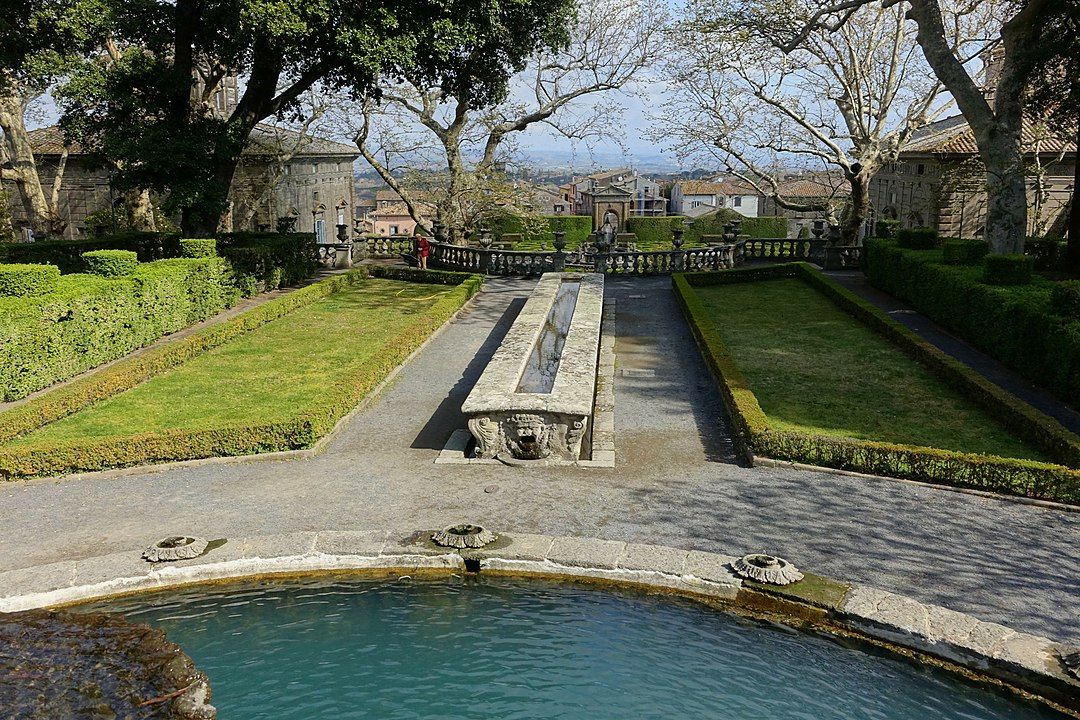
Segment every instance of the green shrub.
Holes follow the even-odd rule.
[[[14,400],[122,356],[161,337],[201,321],[227,307],[234,297],[225,263],[219,258],[172,259],[139,265],[133,275],[114,278],[77,274],[60,276],[55,292],[38,298],[0,298],[0,398]]]
[[[1071,280],[1056,283],[1051,291],[1050,300],[1050,306],[1055,313],[1069,319],[1080,320],[1080,280]]]
[[[57,265],[63,274],[86,272],[86,267],[81,256],[85,252],[106,249],[130,250],[136,253],[140,262],[146,262],[173,257],[179,257],[179,234],[131,231],[95,238],[71,240],[51,240],[0,245],[0,262],[13,262]]]
[[[1034,258],[1034,269],[1039,270],[1058,271],[1062,269],[1065,263],[1067,242],[1062,238],[1028,237],[1025,241],[1024,252]]]
[[[901,445],[772,429],[756,398],[722,340],[719,331],[692,286],[732,281],[727,278],[739,270],[691,275],[673,274],[674,291],[708,366],[716,376],[730,413],[737,447],[752,459],[754,455],[841,469],[1066,502],[1080,502],[1080,472],[1071,468],[1026,460],[967,454],[932,448]],[[925,341],[875,307],[802,262],[778,267],[773,277],[784,273],[795,274],[825,293],[838,305],[883,334],[918,361],[992,411],[1007,426],[1041,447],[1052,456],[1073,465],[1080,461],[1080,440],[1049,418],[1014,397]],[[753,279],[748,272],[743,279]]]
[[[123,277],[133,274],[138,265],[136,252],[123,250],[97,250],[83,253],[82,257],[88,273],[109,278]]]
[[[919,227],[915,228],[899,228],[896,235],[898,243],[901,248],[917,250],[926,250],[935,248],[938,243],[938,232],[932,228]]]
[[[1080,321],[1055,314],[1050,307],[1051,282],[1036,277],[1030,285],[1010,286],[988,285],[980,282],[982,268],[944,265],[936,251],[911,251],[898,248],[894,242],[869,238],[865,243],[864,271],[873,285],[907,302],[919,311],[1073,406],[1080,406]]]
[[[902,224],[899,220],[882,219],[875,222],[874,230],[877,237],[884,238],[896,238]]]
[[[437,284],[454,286],[459,285],[477,276],[470,273],[429,269],[423,270],[417,268],[389,265],[372,265],[366,268],[370,276],[380,278],[430,284]]]
[[[253,287],[257,290],[275,289],[282,286],[292,286],[312,276],[318,268],[317,252],[314,236],[309,233],[280,234],[274,233],[233,233],[219,236],[217,245],[219,254],[228,261],[232,269],[236,286],[243,292]]]
[[[546,217],[553,241],[555,232],[561,231],[566,233],[565,239],[567,248],[572,250],[587,241],[592,231],[592,218],[587,216],[553,215]]]
[[[0,297],[25,297],[38,296],[53,292],[56,288],[60,273],[59,269],[52,265],[22,264],[0,264]]]
[[[629,217],[626,223],[626,231],[635,234],[638,250],[655,249],[665,249],[671,247],[674,230],[679,227],[685,228],[684,239],[684,246],[694,245],[698,235],[697,228],[686,228],[686,218],[679,216],[669,217]]]
[[[771,238],[787,238],[788,222],[786,217],[762,216],[743,218],[741,225],[741,233],[750,237]]]
[[[1034,263],[1034,258],[1024,255],[1005,255],[987,255],[984,260],[983,282],[993,285],[1024,285],[1031,282]]]
[[[195,258],[212,257],[216,255],[216,240],[212,238],[184,238],[179,240],[180,250],[180,256],[186,258]]]
[[[977,265],[988,252],[988,244],[982,240],[951,239],[943,242],[942,247],[942,255],[945,263],[953,265]]]
[[[566,232],[566,249],[572,250],[587,242],[592,232],[592,218],[587,216],[553,215],[530,218],[530,223],[517,216],[507,215],[490,219],[489,224],[494,238],[498,241],[514,242],[513,250],[538,250],[543,245],[551,249],[556,231]],[[516,240],[507,236],[519,236]]]

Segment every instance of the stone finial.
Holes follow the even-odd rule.
[[[467,523],[452,526],[432,534],[431,539],[435,544],[445,547],[450,547],[460,549],[480,548],[495,541],[498,537],[495,533],[477,525]]]
[[[785,559],[765,554],[750,554],[737,559],[732,565],[733,570],[741,577],[767,584],[786,585],[802,580],[804,576],[801,572]]]
[[[557,231],[554,233],[553,246],[556,252],[562,252],[566,246],[566,235],[565,231]]]
[[[160,562],[174,561],[198,557],[205,551],[209,543],[206,539],[186,536],[170,536],[158,541],[145,549],[142,554],[143,559],[153,563]]]
[[[685,229],[681,227],[677,227],[673,229],[673,245],[676,250],[680,249],[684,241],[683,237],[684,235]]]

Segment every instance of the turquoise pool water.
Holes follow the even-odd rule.
[[[856,645],[763,622],[747,620],[681,599],[528,581],[470,578],[446,581],[314,581],[236,585],[138,597],[96,606],[163,628],[209,676],[221,720],[335,718],[584,718],[591,720],[639,718],[713,718],[720,720],[1029,720],[1061,717],[1043,708],[988,691],[946,673]]]

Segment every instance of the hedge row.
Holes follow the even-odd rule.
[[[865,243],[864,271],[873,285],[909,303],[919,311],[1048,390],[1068,404],[1080,408],[1080,318],[1054,313],[1049,302],[1052,291],[1057,284],[1037,278],[1030,285],[996,286],[983,284],[981,268],[944,265],[939,251],[907,251],[886,240],[869,238]]]
[[[309,233],[265,233],[242,232],[221,234],[216,241],[218,253],[229,261],[235,283],[245,296],[284,285],[293,285],[313,275],[317,268],[317,255],[314,236]],[[65,274],[90,271],[84,253],[105,250],[123,250],[134,252],[141,263],[169,258],[189,257],[195,246],[175,233],[126,232],[99,238],[45,241],[30,243],[13,243],[0,245],[0,263],[54,264]]]
[[[198,355],[318,300],[346,286],[360,281],[365,276],[361,270],[355,270],[313,284],[266,302],[235,317],[210,326],[188,336],[168,343],[60,387],[0,414],[0,443],[23,435],[129,389]]]
[[[143,434],[129,437],[76,440],[29,446],[0,448],[0,474],[6,478],[56,475],[154,463],[309,448],[357,404],[481,288],[483,276],[467,275],[463,281],[426,311],[409,318],[393,341],[351,374],[330,385],[323,396],[285,422],[202,428]],[[271,306],[290,299],[306,304],[366,275],[363,271],[354,271],[291,293],[250,312],[276,312]],[[4,426],[5,415],[0,417],[0,427]],[[259,325],[269,320],[260,318]]]
[[[922,447],[832,437],[772,429],[757,400],[723,342],[716,325],[692,287],[709,284],[748,281],[770,277],[798,277],[814,286],[845,310],[864,322],[951,384],[993,412],[1006,427],[1033,442],[1058,461],[1075,466],[1080,462],[1080,439],[1049,418],[1010,395],[917,336],[896,321],[802,262],[770,267],[769,274],[741,270],[672,276],[675,292],[708,365],[717,377],[731,415],[737,444],[744,453],[821,466],[1080,504],[1080,470],[1027,460],[995,457]]]
[[[48,265],[21,264],[0,264],[0,297],[25,297],[40,296],[56,290],[60,276],[59,269],[54,266]]]
[[[77,274],[60,276],[54,292],[34,297],[0,298],[0,396],[6,401],[17,399],[94,367],[116,359],[159,338],[207,318],[233,304],[237,295],[228,278],[228,267],[220,258],[163,260],[138,266],[130,275],[116,278]]]
[[[551,250],[554,239],[554,233],[558,231],[566,232],[566,249],[575,249],[588,240],[592,230],[592,220],[591,216],[549,215],[541,218],[546,225],[541,232],[532,231],[521,218],[514,216],[506,216],[492,220],[491,229],[495,239],[499,240],[508,235],[521,235],[520,239],[516,241],[513,250],[539,250],[542,244]]]

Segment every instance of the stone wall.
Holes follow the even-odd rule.
[[[926,226],[935,227],[944,237],[978,237],[983,235],[986,211],[985,175],[981,165],[972,160],[948,160],[943,162],[931,157],[909,159],[886,167],[875,175],[870,185],[870,200],[878,218],[899,219],[904,227]],[[1062,213],[1071,198],[1075,159],[1068,158],[1060,163],[1046,159],[1045,200],[1036,201],[1037,191],[1034,177],[1028,178],[1029,235],[1061,235],[1064,229],[1055,226],[1055,220],[1063,219]]]
[[[323,221],[327,239],[332,239],[338,219],[338,207],[343,205],[344,222],[350,226],[354,204],[353,158],[348,156],[305,156],[288,161],[283,170],[276,171],[264,161],[247,160],[240,166],[234,179],[232,197],[231,230],[275,230],[277,218],[291,214],[297,218],[295,230],[299,232],[314,232],[317,219]],[[77,155],[69,158],[60,191],[60,212],[70,220],[64,237],[75,238],[84,236],[87,214],[110,209],[110,202],[120,197],[109,189],[109,174],[101,168],[88,168],[83,158]],[[25,210],[13,183],[5,182],[14,226],[18,235],[27,223]],[[58,156],[45,156],[39,160],[39,171],[48,193],[52,187]],[[265,192],[268,183],[276,180],[277,188],[267,196]],[[250,221],[244,221],[252,204],[256,206]]]

